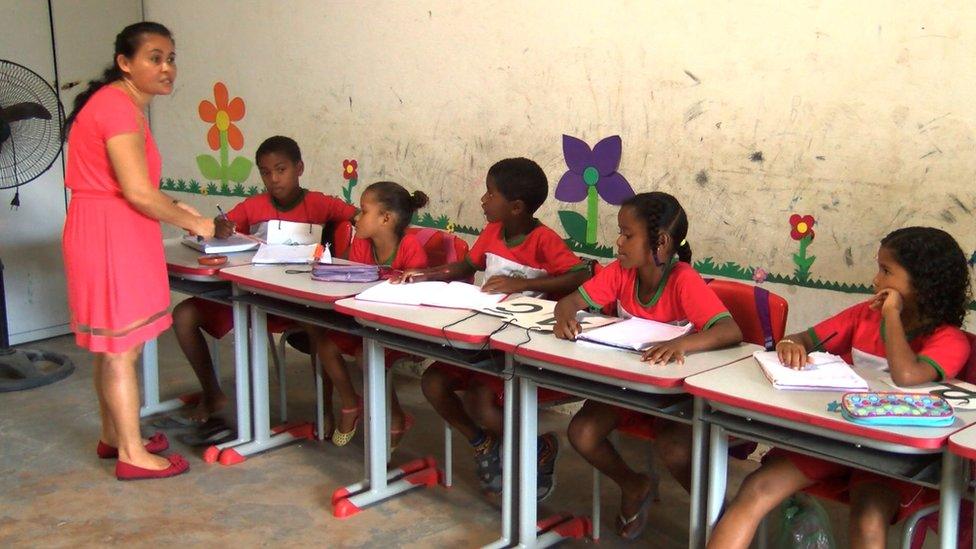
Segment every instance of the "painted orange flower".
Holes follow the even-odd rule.
[[[809,236],[811,240],[815,235],[813,229],[816,220],[810,215],[801,216],[798,214],[792,214],[789,220],[791,227],[791,238],[798,241],[803,239]]]
[[[199,103],[199,117],[205,122],[213,124],[207,133],[207,142],[212,150],[220,150],[221,133],[226,133],[227,143],[235,150],[239,150],[243,147],[244,139],[242,132],[233,122],[240,121],[245,115],[245,103],[240,97],[236,97],[228,102],[229,96],[228,91],[224,83],[216,82],[213,89],[215,102],[204,100]]]
[[[354,159],[347,159],[343,161],[343,178],[347,180],[354,179],[358,179],[358,162]]]

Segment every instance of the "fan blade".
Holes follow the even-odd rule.
[[[0,116],[5,121],[10,123],[33,118],[38,118],[46,120],[50,120],[52,116],[48,109],[39,104],[30,102],[25,102],[16,104],[0,109]]]

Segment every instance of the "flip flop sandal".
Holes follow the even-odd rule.
[[[218,444],[232,440],[236,435],[234,430],[225,423],[222,419],[216,418],[211,418],[194,432],[186,433],[178,437],[181,442],[190,446],[208,446]]]
[[[415,423],[414,417],[410,413],[405,413],[403,429],[391,429],[390,434],[391,436],[399,436],[400,440],[398,440],[396,444],[391,444],[389,451],[391,455],[398,447],[406,433],[412,429]]]
[[[339,409],[342,415],[350,415],[355,414],[352,430],[346,433],[340,432],[337,424],[333,431],[331,438],[334,445],[341,447],[347,445],[353,438],[357,430],[358,423],[362,419],[363,405],[361,397],[359,403],[356,407]]]
[[[624,517],[622,514],[617,516],[617,532],[620,537],[626,540],[633,541],[640,537],[646,527],[649,509],[653,499],[653,490],[649,490],[641,502],[638,512],[630,517]],[[630,525],[637,523],[636,528],[628,533],[625,532]]]

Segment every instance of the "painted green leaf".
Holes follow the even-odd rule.
[[[569,237],[574,240],[582,243],[586,243],[586,236],[587,222],[585,218],[578,213],[571,211],[558,211],[559,218],[564,229]]]
[[[199,155],[196,159],[198,167],[205,178],[211,180],[218,180],[221,176],[221,168],[217,160],[212,155]]]
[[[236,157],[231,163],[227,170],[227,177],[232,181],[239,183],[246,181],[250,173],[252,166],[252,162],[248,159],[244,157]]]

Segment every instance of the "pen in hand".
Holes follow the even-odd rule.
[[[833,338],[839,334],[835,331],[816,344],[811,350],[811,352],[825,351],[825,345]]]

